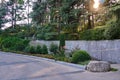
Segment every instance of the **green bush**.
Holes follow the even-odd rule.
[[[39,44],[37,47],[33,46],[30,46],[30,45],[26,47],[24,51],[28,53],[31,53],[35,54],[33,53],[42,54],[48,54],[48,50],[46,45],[43,45],[42,48]]]
[[[91,29],[83,31],[80,33],[80,39],[83,40],[100,40],[111,39],[109,40],[114,39],[120,39],[120,20],[119,22],[113,21],[109,21],[111,22],[107,23],[107,27],[99,28]]]
[[[80,33],[80,39],[83,40],[104,40],[105,39],[104,34],[104,32],[106,28],[97,28],[95,29],[91,29],[83,31]]]
[[[4,38],[1,43],[2,50],[3,49],[5,49],[17,51],[23,51],[25,48],[29,43],[29,41],[27,40],[22,39],[15,37],[6,37],[8,38]]]
[[[105,32],[106,28],[97,28],[93,30],[93,32],[92,39],[95,40],[104,40],[105,39],[104,34],[104,30]]]
[[[40,45],[37,45],[36,49],[36,53],[37,53],[41,54],[42,53],[42,49]]]
[[[80,39],[83,40],[92,40],[92,30],[85,30],[86,31],[82,31],[80,34]]]
[[[120,22],[116,23],[117,22],[111,22],[108,26],[108,27],[104,33],[106,39],[120,39]]]
[[[53,43],[50,45],[49,51],[50,49],[50,53],[51,52],[55,54],[57,54],[59,49],[58,45]]]
[[[36,53],[36,48],[34,46],[30,46],[29,49],[29,53]]]
[[[30,51],[30,45],[28,45],[24,50],[24,52],[29,53]]]
[[[43,45],[42,48],[42,54],[48,54],[48,49],[46,45]]]
[[[26,47],[24,51],[28,53],[36,53],[36,47],[32,46],[31,46],[30,45]]]
[[[76,63],[88,60],[90,60],[90,56],[87,52],[82,50],[77,50],[79,51],[75,51],[72,56],[72,61],[70,62]]]
[[[27,40],[23,40],[22,38],[22,40],[15,43],[13,51],[14,49],[19,51],[23,51],[28,44],[30,42]]]

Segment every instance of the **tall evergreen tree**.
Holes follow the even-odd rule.
[[[12,24],[13,29],[16,25],[16,21],[20,19],[17,18],[20,18],[20,14],[21,15],[19,11],[23,9],[22,8],[23,0],[9,0],[9,2],[7,2],[8,9],[9,9],[7,13],[8,13],[9,17],[11,17],[11,20],[10,20]]]
[[[47,3],[41,0],[36,1],[38,2],[34,2],[33,7],[33,12],[31,13],[32,15],[33,22],[35,22],[35,23],[40,25],[44,24],[46,15]]]
[[[4,26],[3,25],[6,21],[5,17],[7,13],[7,11],[6,13],[7,9],[6,2],[1,2],[0,5],[0,28]]]

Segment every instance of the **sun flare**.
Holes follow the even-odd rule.
[[[94,5],[93,6],[96,10],[98,8],[100,4],[99,0],[94,0]]]

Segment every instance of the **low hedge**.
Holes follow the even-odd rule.
[[[24,51],[25,52],[33,54],[48,54],[48,49],[46,45],[40,46],[42,45],[34,46],[30,46],[30,45],[26,47]]]

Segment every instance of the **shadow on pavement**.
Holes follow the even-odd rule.
[[[73,74],[76,74],[84,72],[84,71],[81,70],[80,72],[80,70],[78,71],[67,72],[61,73],[49,74],[37,76],[35,77],[31,77],[18,79],[10,79],[13,80],[29,80],[34,79],[32,80],[36,79],[47,78],[49,77],[60,76]]]
[[[4,66],[11,65],[16,65],[23,64],[32,63],[41,62],[39,61],[22,61],[24,62],[20,61],[22,62],[10,62],[12,63],[8,62],[0,62],[0,66]]]

